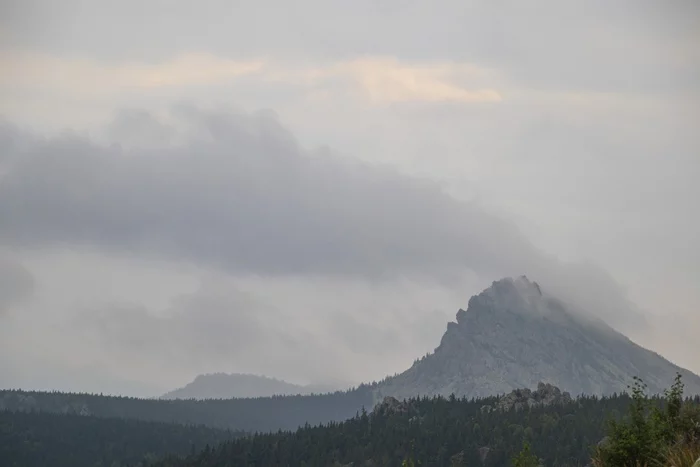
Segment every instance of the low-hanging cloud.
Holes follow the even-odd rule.
[[[0,315],[7,311],[13,306],[26,299],[32,294],[34,287],[34,279],[32,275],[23,265],[16,261],[8,254],[0,250]]]
[[[309,382],[327,382],[352,377],[356,383],[372,374],[377,374],[376,365],[364,364],[362,372],[351,364],[370,353],[386,366],[387,359],[406,351],[408,344],[400,339],[401,333],[408,334],[415,330],[410,320],[387,327],[376,322],[365,325],[357,320],[366,317],[365,313],[339,312],[335,310],[301,310],[298,301],[280,303],[270,296],[279,291],[271,281],[264,281],[268,296],[243,290],[227,281],[208,283],[200,290],[179,296],[165,310],[153,310],[142,306],[113,304],[96,309],[85,309],[70,320],[65,331],[87,347],[99,349],[117,372],[129,373],[124,368],[140,372],[140,378],[146,380],[157,367],[165,365],[172,371],[187,374],[199,372],[229,370],[273,375],[287,379]],[[309,320],[315,320],[316,326],[309,326]],[[387,348],[386,342],[392,342],[391,348]]]
[[[82,136],[70,135],[18,145],[13,135],[0,138],[1,152],[9,154],[2,162],[3,177],[0,183],[0,239],[8,247],[87,245],[122,253],[188,261],[234,274],[270,276],[329,276],[378,280],[406,277],[443,281],[457,280],[467,270],[489,280],[508,275],[528,274],[617,325],[637,314],[613,280],[602,271],[566,266],[540,252],[508,221],[485,211],[478,204],[461,202],[444,193],[438,184],[406,176],[388,167],[370,166],[326,152],[307,152],[269,113],[247,114],[179,107],[168,117],[176,131],[163,131],[164,124],[142,125],[156,118],[142,112],[134,115],[142,132],[157,127],[159,144],[126,147],[101,144]],[[188,134],[186,142],[171,143],[161,141],[169,134]],[[122,133],[129,130],[128,113],[120,116]]]
[[[107,148],[77,135],[38,142],[19,157],[12,157],[0,188],[0,233],[7,243],[18,245],[76,243],[187,259],[214,265],[233,273],[278,274],[339,274],[377,277],[404,274],[442,275],[467,267],[488,274],[501,274],[514,267],[521,270],[539,254],[513,226],[475,206],[458,202],[442,192],[436,184],[403,176],[391,169],[369,166],[328,154],[307,154],[275,120],[266,115],[251,116],[190,110],[187,118],[201,131],[200,137],[180,146],[147,150]]]

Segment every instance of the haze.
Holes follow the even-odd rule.
[[[437,346],[447,323],[469,297],[503,276],[522,274],[680,365],[700,373],[700,215],[700,4],[692,1],[488,2],[446,0],[432,2],[366,1],[96,1],[3,0],[0,9],[0,387],[86,391],[152,396],[180,386],[205,372],[250,372],[301,383],[351,385],[403,371],[412,361]]]

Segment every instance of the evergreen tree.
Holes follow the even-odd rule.
[[[538,457],[531,452],[530,445],[525,441],[523,448],[517,456],[513,458],[512,463],[514,467],[537,467],[540,465],[540,461]]]

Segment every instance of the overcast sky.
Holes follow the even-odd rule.
[[[0,0],[0,387],[49,388],[156,395],[190,381],[198,372],[257,372],[299,383],[358,383],[401,371],[438,344],[446,324],[471,296],[503,276],[524,274],[677,363],[700,373],[700,205],[700,3],[693,1],[482,2],[467,0],[413,1],[149,0]]]

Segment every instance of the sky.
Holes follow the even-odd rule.
[[[260,373],[298,383],[356,384],[399,372],[437,346],[447,324],[472,296],[502,277],[522,274],[676,363],[700,373],[700,215],[700,3],[692,1],[423,1],[139,0],[0,0],[0,386],[153,396],[183,385],[202,372]]]

